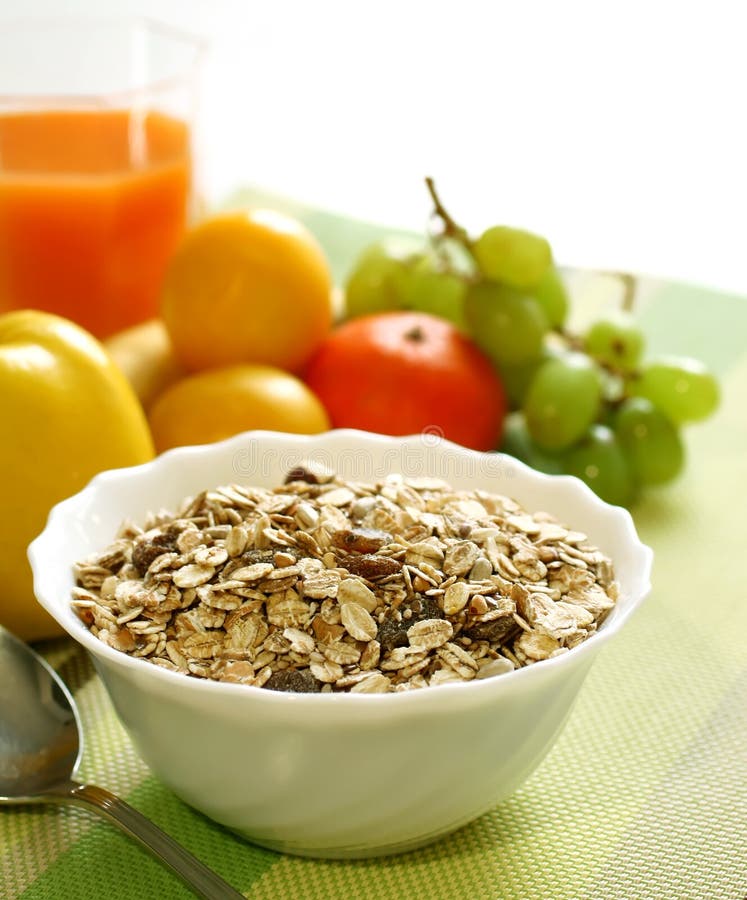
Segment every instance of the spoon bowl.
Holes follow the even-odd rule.
[[[73,697],[54,670],[25,644],[0,626],[0,806],[36,803],[77,803],[101,814],[135,840],[184,881],[196,895],[211,900],[228,900],[243,896],[136,810],[103,788],[78,782],[74,777],[82,752],[81,729]]]
[[[0,802],[35,802],[40,794],[71,777],[81,754],[80,728],[74,703],[67,689],[48,664],[7,631],[0,628]]]

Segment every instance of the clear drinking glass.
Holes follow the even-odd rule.
[[[20,308],[42,309],[70,318],[102,338],[155,315],[164,271],[193,209],[195,192],[193,159],[199,65],[205,47],[201,41],[145,19],[21,21],[0,29],[0,312]]]

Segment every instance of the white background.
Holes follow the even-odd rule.
[[[49,13],[139,12],[208,36],[212,46],[203,81],[203,169],[208,196],[218,200],[238,184],[253,183],[320,205],[386,223],[422,228],[428,208],[421,177],[433,173],[455,216],[476,229],[495,221],[524,225],[548,235],[560,263],[621,268],[690,280],[747,294],[747,174],[747,35],[741,21],[747,10],[741,0],[590,2],[570,0],[499,3],[467,1],[303,2],[299,0],[0,0],[0,19]]]

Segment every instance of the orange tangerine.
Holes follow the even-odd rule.
[[[210,443],[247,430],[264,429],[303,434],[319,433],[331,427],[323,406],[314,393],[295,376],[273,367],[254,365],[239,365],[193,374],[173,384],[158,397],[150,408],[149,419],[154,441],[158,452],[177,446]]]
[[[188,232],[171,262],[163,287],[161,312],[178,358],[187,370],[196,371],[239,363],[260,363],[294,371],[301,368],[330,330],[332,322],[332,281],[325,255],[311,233],[297,220],[273,210],[248,210],[212,216]]]

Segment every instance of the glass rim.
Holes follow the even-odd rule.
[[[201,64],[209,47],[208,39],[150,17],[141,15],[55,15],[36,18],[29,16],[20,16],[4,21],[0,26],[0,38],[11,32],[31,29],[44,30],[76,25],[84,27],[121,26],[128,28],[140,27],[192,48],[195,55],[183,73],[167,76],[136,87],[113,91],[95,92],[87,94],[45,92],[41,93],[6,92],[0,89],[0,103],[24,102],[28,106],[60,105],[110,108],[127,100],[137,99],[170,90],[182,84]]]

